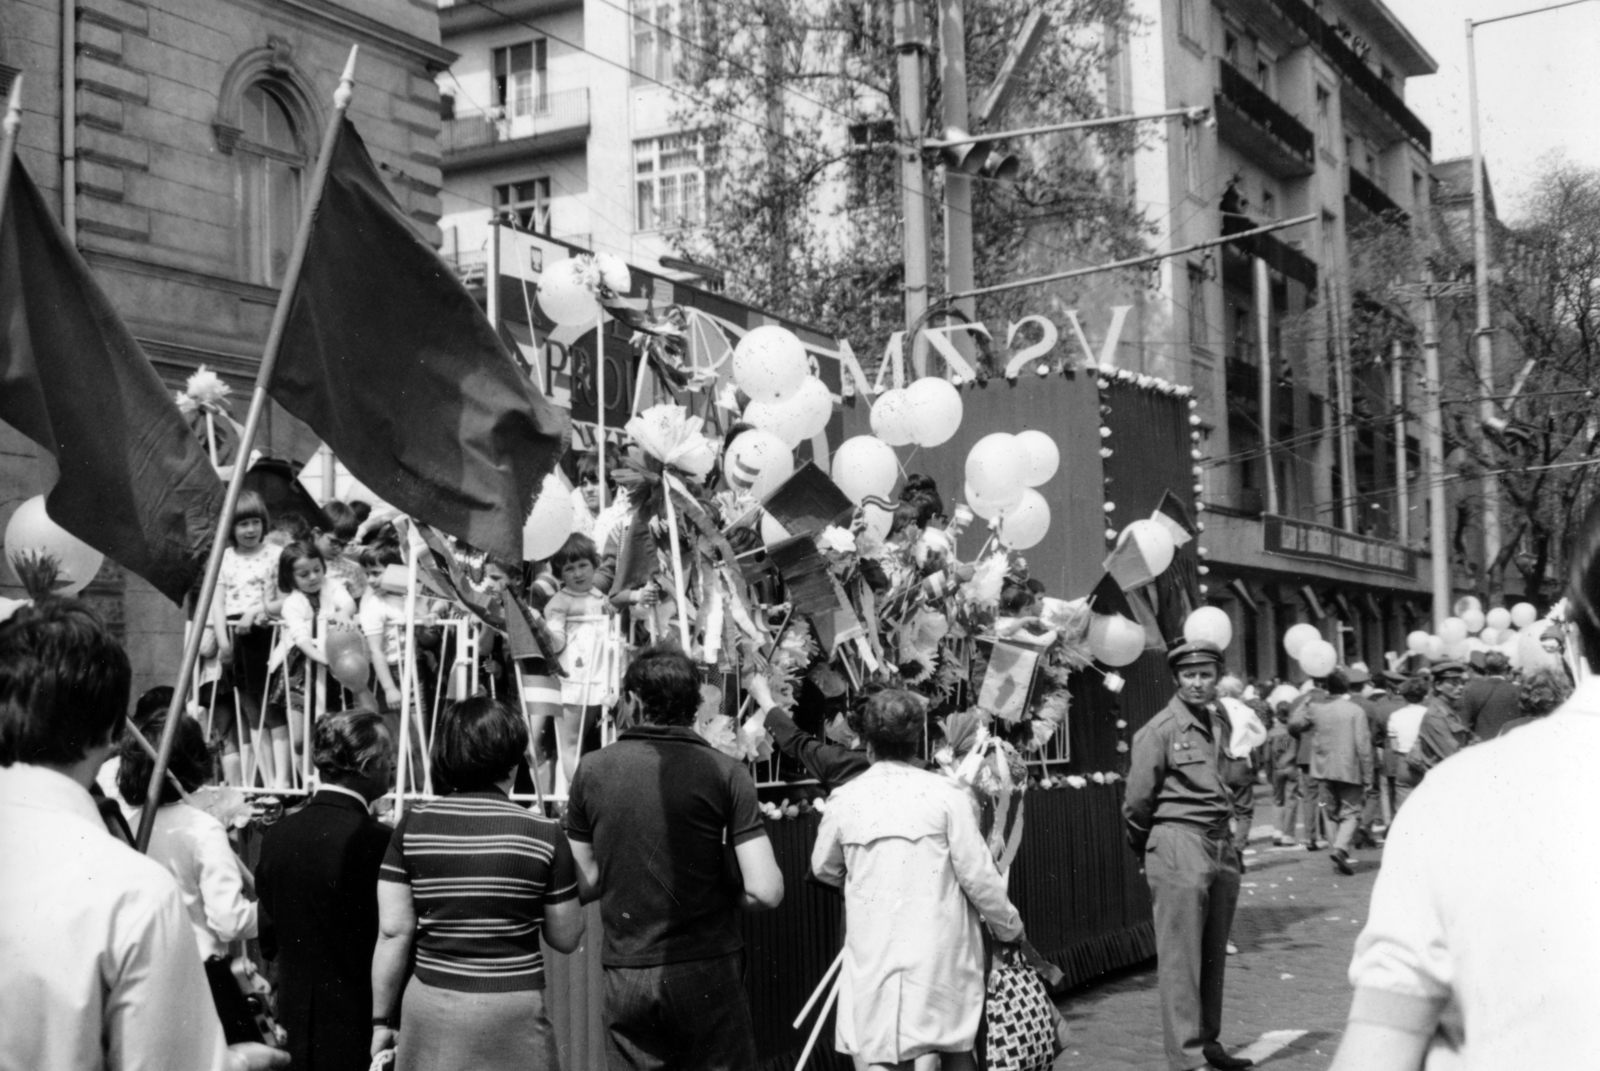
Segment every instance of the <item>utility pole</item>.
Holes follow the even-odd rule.
[[[1467,19],[1466,35],[1471,143],[1476,314],[1476,366],[1480,397],[1477,437],[1485,472],[1494,468],[1489,459],[1489,422],[1495,417],[1492,320],[1488,263],[1488,232],[1486,210],[1486,178],[1481,146],[1474,40],[1474,20]],[[1497,481],[1495,475],[1484,475],[1481,482],[1483,546],[1486,593],[1493,599],[1499,590],[1497,561],[1501,552],[1500,508]]]
[[[943,211],[945,266],[945,292],[953,294],[971,290],[975,284],[972,203],[972,178],[960,168],[947,166],[943,170]],[[969,111],[965,45],[964,0],[939,0],[942,118],[945,131],[969,131]],[[968,297],[955,300],[955,307],[973,320],[976,316],[976,298]],[[970,340],[964,334],[959,342],[970,347]]]
[[[1423,417],[1423,468],[1429,494],[1429,508],[1433,621],[1436,630],[1451,614],[1448,538],[1444,476],[1439,347],[1437,332],[1437,291],[1430,271],[1422,290],[1424,316],[1423,353],[1424,360],[1423,379],[1424,408]]]
[[[928,48],[927,23],[923,0],[897,0],[895,7],[895,47],[898,54],[898,84],[901,118],[898,146],[901,161],[903,276],[906,331],[911,331],[927,310],[929,300],[928,285],[930,255],[926,179],[922,156],[925,133],[925,59]],[[922,351],[916,339],[907,338],[907,345],[914,356]]]
[[[1360,523],[1354,467],[1354,452],[1351,432],[1352,400],[1349,362],[1339,304],[1341,297],[1337,284],[1330,278],[1326,282],[1330,337],[1330,355],[1333,360],[1336,400],[1339,410],[1336,445],[1340,471],[1339,492],[1341,503],[1340,515],[1341,525],[1346,531],[1356,531]]]
[[[1400,339],[1395,339],[1391,346],[1391,402],[1393,406],[1394,430],[1394,456],[1396,491],[1396,539],[1403,545],[1409,543],[1410,536],[1407,461],[1406,421],[1404,399],[1403,347]]]
[[[1259,369],[1259,396],[1266,513],[1276,515],[1280,513],[1272,448],[1274,425],[1273,401],[1274,381],[1270,331],[1271,323],[1271,291],[1268,265],[1262,257],[1253,257],[1253,271]]]

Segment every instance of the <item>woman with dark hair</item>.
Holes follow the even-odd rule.
[[[147,855],[175,876],[228,1044],[263,1040],[231,969],[230,943],[257,935],[258,905],[244,897],[245,874],[221,821],[187,802],[184,797],[213,780],[214,758],[200,723],[184,714],[179,716]],[[149,743],[161,738],[165,717],[150,720],[126,734],[121,745],[117,787],[124,800],[137,804],[145,800],[155,763],[133,732],[140,731]],[[130,827],[139,828],[143,807],[130,816]]]
[[[835,1047],[853,1057],[857,1069],[910,1069],[919,1056],[938,1053],[943,1069],[976,1069],[973,1048],[983,1010],[985,986],[982,920],[1000,941],[1015,942],[1022,938],[1022,923],[981,833],[968,796],[958,785],[917,765],[927,718],[923,699],[907,690],[886,690],[869,698],[860,723],[871,768],[834,792],[825,811],[811,860],[818,879],[843,887],[849,923],[840,982]]]
[[[372,965],[373,1011],[372,1055],[397,1047],[397,1071],[511,1071],[555,1071],[560,1066],[544,999],[545,980],[540,938],[559,951],[572,952],[584,930],[571,851],[558,822],[534,814],[508,799],[518,762],[527,749],[528,733],[523,719],[502,701],[480,695],[455,703],[446,713],[433,744],[434,771],[452,794],[405,814],[393,835],[378,884],[379,934]]]
[[[1463,1068],[1586,1068],[1595,1066],[1594,994],[1600,991],[1600,918],[1594,910],[1594,891],[1600,887],[1600,857],[1572,842],[1571,823],[1550,819],[1593,813],[1595,756],[1600,753],[1600,678],[1589,676],[1553,714],[1494,739],[1461,750],[1430,769],[1394,822],[1349,973],[1355,991],[1333,1071],[1405,1071],[1444,1063]],[[1571,544],[1567,597],[1585,658],[1600,665],[1600,508],[1591,506]],[[1493,845],[1492,863],[1476,847]]]

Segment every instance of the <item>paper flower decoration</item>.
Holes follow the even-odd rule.
[[[628,421],[624,429],[639,449],[666,468],[676,469],[697,479],[705,477],[715,464],[718,456],[718,445],[701,433],[702,418],[690,416],[684,407],[675,405],[656,405]]]
[[[1087,786],[1087,781],[1082,775],[1068,775],[1064,780],[1072,787],[1076,789],[1081,789]]]
[[[176,393],[175,399],[180,411],[186,418],[200,411],[208,411],[214,414],[222,414],[231,389],[217,374],[202,365],[187,381],[185,389]]]
[[[846,529],[836,526],[828,525],[816,538],[816,543],[819,550],[824,553],[829,552],[847,554],[855,553],[857,549],[856,537],[853,533]]]
[[[977,607],[997,605],[1007,570],[1007,557],[1002,551],[992,555],[976,564],[972,578],[963,585],[961,591],[966,602]]]

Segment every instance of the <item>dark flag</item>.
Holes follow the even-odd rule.
[[[416,232],[382,180],[352,123],[342,120],[279,355],[268,389],[273,398],[317,432],[358,480],[402,511],[479,549],[521,561],[523,526],[542,484],[566,445],[567,419],[532,386],[453,271]]]
[[[53,521],[151,584],[174,602],[181,603],[202,573],[224,499],[224,487],[166,387],[55,220],[20,160],[13,160],[8,200],[0,224],[0,418],[55,455],[60,475],[45,504]]]

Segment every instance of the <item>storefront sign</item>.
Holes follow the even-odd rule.
[[[1415,564],[1413,552],[1398,544],[1350,533],[1334,528],[1267,514],[1264,518],[1264,550],[1268,553],[1306,559],[1329,561],[1359,569],[1414,576]]]

